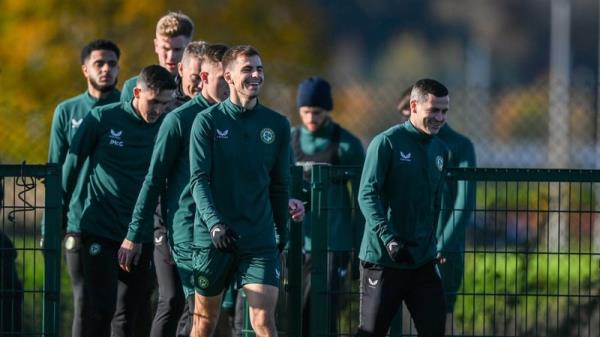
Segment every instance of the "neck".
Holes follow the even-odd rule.
[[[212,98],[209,93],[205,90],[202,90],[200,94],[207,102],[211,104],[215,104],[218,103],[216,99]]]
[[[105,98],[110,94],[112,90],[111,90],[104,92],[101,91],[88,84],[88,93],[93,97],[97,99],[101,99]]]
[[[232,91],[230,95],[230,99],[234,104],[242,107],[248,110],[252,109],[256,106],[257,102],[257,97],[251,98],[244,96],[240,95],[234,91]]]

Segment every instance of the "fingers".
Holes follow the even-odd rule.
[[[130,254],[131,250],[121,247],[118,252],[118,260],[120,268],[125,271],[128,272],[130,271],[131,259],[131,258]]]

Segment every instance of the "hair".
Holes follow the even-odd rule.
[[[238,45],[231,48],[225,52],[222,58],[223,69],[227,69],[229,65],[235,61],[239,56],[244,56],[248,57],[255,56],[261,56],[258,52],[253,46],[247,45]]]
[[[137,85],[141,85],[148,89],[155,91],[170,90],[174,90],[178,87],[175,82],[171,73],[161,66],[159,65],[151,65],[143,68],[139,75],[137,81]]]
[[[223,61],[224,56],[229,49],[228,45],[222,44],[209,44],[206,48],[206,52],[205,56],[207,60],[213,63],[218,63]]]
[[[84,64],[89,58],[92,52],[96,50],[104,50],[113,51],[116,55],[118,61],[120,54],[120,50],[117,45],[113,42],[109,40],[98,39],[92,41],[86,45],[82,48],[80,56],[81,64]]]
[[[191,19],[186,15],[180,12],[168,12],[167,14],[160,18],[157,24],[156,29],[156,34],[162,36],[171,37],[176,37],[182,35],[191,39],[194,31],[194,25]]]
[[[181,61],[184,65],[188,65],[191,59],[194,58],[199,59],[202,64],[204,58],[206,54],[206,47],[209,45],[204,41],[192,41],[185,47]]]
[[[421,103],[427,99],[428,94],[431,94],[436,97],[444,97],[449,95],[448,89],[444,85],[437,81],[432,79],[420,79],[413,85],[410,97],[411,100],[416,100]]]
[[[413,89],[412,85],[403,91],[398,101],[398,106],[397,106],[400,113],[403,110],[410,110],[410,103],[411,93]]]

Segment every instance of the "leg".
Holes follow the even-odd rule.
[[[310,337],[310,305],[311,269],[312,264],[311,257],[311,253],[304,253],[303,270],[303,292],[302,323],[302,333],[303,337]]]
[[[250,308],[249,314],[252,327],[258,337],[278,337],[275,321],[275,309],[277,304],[278,294],[278,288],[272,285],[258,284],[247,284],[243,286]]]
[[[415,324],[416,329],[420,337],[433,337],[444,336],[446,312],[446,307],[444,297],[444,293],[441,279],[436,265],[432,262],[411,272],[413,276],[405,296],[405,302]]]
[[[152,283],[152,278],[150,262],[153,248],[151,244],[143,244],[142,253],[138,265],[136,265],[130,273],[119,269],[118,279],[118,305],[121,309],[122,314],[113,316],[111,327],[113,337],[120,337],[133,336],[138,324],[138,316],[140,303],[144,303],[145,298]]]
[[[196,292],[195,297],[195,306],[192,331],[191,337],[211,337],[215,330],[218,321],[221,305],[222,297],[222,293],[216,296],[208,297],[202,295]]]
[[[187,298],[185,306],[184,305],[183,313],[179,321],[176,333],[176,337],[189,337],[191,333],[192,329],[192,324],[194,313],[195,303],[195,299],[194,301],[195,296],[193,294]]]
[[[150,337],[154,337],[173,336],[176,331],[178,322],[182,314],[185,301],[177,268],[172,258],[169,245],[167,243],[166,231],[157,230],[155,232],[154,263],[158,285],[158,303],[151,330]]]
[[[181,283],[183,294],[186,299],[182,314],[179,320],[176,332],[176,337],[189,337],[191,332],[194,313],[194,295],[193,274],[192,251],[190,242],[174,244],[171,252],[174,261],[175,261]]]
[[[111,320],[115,311],[117,294],[118,272],[119,268],[116,255],[120,243],[113,242],[93,236],[88,237],[83,237],[83,252],[82,252],[84,279],[84,295],[82,309],[82,327],[83,335],[87,337],[106,337],[110,336],[110,332]]]
[[[12,337],[20,337],[22,328],[22,314],[23,292],[23,287],[19,278],[15,262],[17,253],[10,239],[0,230],[0,287],[4,292],[0,297],[0,327],[2,327],[3,336]],[[0,184],[0,194],[2,191]]]
[[[72,331],[71,335],[74,337],[82,337],[82,307],[84,294],[83,285],[84,281],[83,274],[82,247],[81,238],[78,233],[67,233],[64,244],[65,246],[65,254],[67,269],[71,282],[73,297],[73,316]]]
[[[245,295],[242,290],[237,292],[235,307],[234,319],[233,328],[233,337],[242,337],[242,331],[244,327],[245,312],[244,309]]]
[[[360,309],[358,333],[354,336],[358,336],[382,337],[386,335],[392,320],[402,302],[401,294],[401,290],[404,286],[404,276],[402,271],[395,270],[386,268],[366,262],[361,262],[360,297]]]

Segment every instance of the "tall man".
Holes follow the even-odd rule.
[[[259,53],[252,46],[237,46],[228,50],[223,58],[224,77],[230,88],[229,99],[208,109],[197,115],[192,128],[190,147],[191,190],[196,206],[196,214],[194,226],[194,270],[196,303],[192,336],[211,336],[218,320],[223,291],[232,280],[244,288],[249,303],[251,324],[257,336],[277,336],[274,314],[277,301],[279,280],[281,274],[279,254],[287,242],[288,188],[290,180],[289,159],[290,126],[286,118],[258,103],[258,96],[264,80],[263,67]]]
[[[116,44],[107,40],[94,40],[86,45],[81,51],[81,65],[83,74],[87,82],[87,90],[81,94],[59,103],[55,110],[50,135],[50,141],[48,155],[48,163],[54,163],[63,164],[74,134],[82,123],[84,117],[95,107],[119,101],[120,93],[115,87],[119,72],[118,62],[120,55],[120,51]],[[78,183],[74,190],[66,220],[65,251],[67,268],[71,281],[73,296],[73,319],[71,335],[75,337],[82,337],[82,331],[83,271],[80,232],[80,225],[81,215],[87,193],[87,181],[89,174],[89,161],[84,161]]]
[[[177,77],[178,73],[178,65],[182,58],[185,47],[191,41],[194,29],[194,25],[191,19],[185,14],[176,12],[169,12],[158,20],[156,27],[154,42],[154,49],[158,58],[159,64],[171,73],[173,77]],[[121,102],[130,101],[133,97],[133,89],[135,86],[137,77],[133,77],[124,82],[121,98]],[[179,82],[179,78],[175,81]]]
[[[448,90],[439,82],[429,79],[416,81],[411,93],[410,106],[411,113],[409,120],[393,127],[376,136],[368,148],[359,191],[359,204],[367,222],[360,251],[361,273],[360,320],[357,336],[385,336],[392,319],[404,300],[420,336],[444,336],[445,302],[440,275],[436,265],[436,231],[443,180],[442,172],[448,161],[448,148],[435,136],[445,123],[449,105]]]
[[[112,104],[94,109],[85,117],[74,137],[63,167],[64,208],[70,200],[80,196],[73,193],[84,162],[89,158],[91,172],[87,186],[88,194],[85,200],[81,220],[84,290],[82,323],[84,336],[109,336],[111,332],[111,323],[118,297],[128,309],[120,320],[112,321],[112,336],[131,336],[139,303],[146,294],[150,275],[150,260],[152,249],[152,233],[144,233],[140,239],[144,246],[138,263],[130,273],[118,271],[117,250],[126,233],[136,199],[148,167],[156,134],[162,120],[161,115],[171,102],[176,85],[169,72],[156,64],[143,69],[138,78],[132,101]]]
[[[201,111],[229,97],[229,88],[223,78],[221,60],[228,46],[220,44],[208,44],[192,42],[186,48],[182,61],[182,75],[194,74],[194,69],[187,69],[191,64],[195,67],[202,82],[202,91],[177,109],[168,114],[159,130],[147,174],[137,200],[127,234],[119,252],[119,263],[124,270],[129,271],[132,266],[132,260],[139,258],[142,234],[152,230],[144,227],[153,217],[161,192],[166,188],[162,201],[166,228],[161,233],[161,240],[155,240],[155,260],[162,259],[171,261],[171,255],[174,261],[168,264],[156,264],[156,271],[160,286],[158,306],[150,336],[175,336],[178,321],[182,321],[176,336],[190,336],[193,308],[192,261],[193,224],[195,212],[195,206],[189,187],[190,172],[189,149],[190,132],[195,116]],[[196,90],[188,90],[201,85],[183,86],[187,94],[193,95]],[[187,310],[183,312],[183,300],[188,298]],[[194,76],[182,76],[183,81]]]
[[[443,193],[441,210],[436,233],[437,245],[437,250],[442,262],[439,266],[446,295],[447,313],[452,313],[463,278],[464,266],[465,230],[471,219],[475,204],[475,184],[471,181],[465,181],[459,182],[455,181],[446,184]],[[475,167],[477,163],[473,144],[469,138],[452,129],[447,122],[440,130],[437,137],[443,141],[450,150],[450,158],[446,167]],[[398,110],[404,120],[410,116],[409,108],[411,87],[404,92],[399,101]]]
[[[364,150],[359,139],[333,121],[331,114],[333,103],[330,84],[320,77],[309,77],[300,83],[297,96],[297,104],[302,125],[294,127],[291,134],[291,142],[295,163],[304,167],[304,179],[309,181],[313,164],[347,165],[362,166],[364,161]],[[357,175],[334,184],[328,193],[327,205],[332,209],[328,214],[328,257],[327,276],[329,289],[339,289],[347,272],[352,250],[359,244],[363,229],[362,218],[357,210],[353,215],[353,211],[359,183],[360,171]],[[304,336],[309,335],[309,306],[308,302],[310,286],[311,258],[311,225],[308,218],[304,222],[304,251],[306,252],[304,268],[305,280],[303,326]],[[339,296],[333,295],[330,300],[330,332],[337,335],[337,320],[339,313]]]

